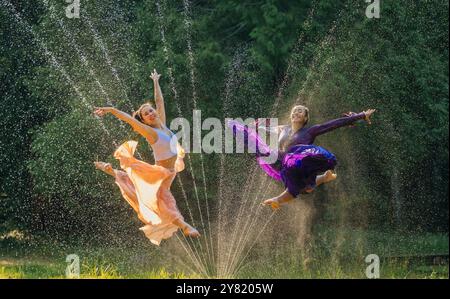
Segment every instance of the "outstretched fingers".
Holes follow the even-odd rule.
[[[370,118],[373,113],[376,112],[376,109],[369,109],[365,111],[364,110],[365,115],[365,119],[368,124],[370,125],[371,124],[371,120]]]
[[[155,81],[155,80],[159,80],[159,79],[161,76],[161,74],[158,74],[158,73],[155,68],[151,74],[150,78]]]

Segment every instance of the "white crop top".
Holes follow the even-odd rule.
[[[163,130],[154,128],[158,136],[158,140],[153,144],[151,144],[153,151],[155,161],[165,160],[177,155],[178,152],[177,147],[178,141],[176,135],[171,132],[170,136]]]

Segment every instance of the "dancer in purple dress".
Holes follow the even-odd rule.
[[[273,127],[269,130],[279,132],[279,138],[278,161],[273,164],[264,163],[264,157],[268,156],[271,150],[260,137],[255,130],[236,121],[231,121],[227,124],[232,128],[235,135],[240,131],[246,143],[250,142],[256,145],[258,161],[260,165],[266,173],[275,179],[283,182],[286,188],[284,192],[273,198],[264,201],[263,204],[271,206],[274,209],[278,209],[281,204],[289,202],[301,194],[311,193],[318,185],[334,180],[337,176],[333,171],[336,165],[337,161],[333,154],[320,146],[313,145],[314,141],[316,137],[341,127],[352,125],[359,120],[366,120],[370,125],[370,116],[376,111],[372,108],[358,114],[351,112],[342,117],[322,124],[306,127],[309,119],[309,111],[307,107],[300,105],[293,107],[291,113],[291,124],[283,126]]]

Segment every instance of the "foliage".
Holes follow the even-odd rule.
[[[53,235],[60,239],[75,238],[116,238],[137,226],[130,209],[121,199],[112,179],[94,170],[92,162],[97,158],[115,163],[112,154],[116,145],[128,138],[137,138],[129,129],[110,117],[99,121],[91,115],[93,106],[113,105],[130,113],[152,95],[149,74],[154,67],[163,74],[162,83],[169,119],[180,116],[191,118],[193,108],[201,109],[204,117],[265,117],[274,114],[283,119],[295,101],[309,105],[315,124],[338,116],[347,110],[359,111],[371,107],[379,109],[370,128],[360,125],[322,137],[316,142],[331,149],[338,156],[340,185],[336,193],[318,191],[317,198],[338,197],[349,201],[327,202],[321,220],[333,225],[337,217],[332,211],[346,214],[345,222],[351,226],[389,227],[404,230],[448,231],[448,1],[384,1],[380,20],[365,18],[365,1],[276,1],[272,0],[240,1],[147,1],[111,0],[84,4],[82,19],[68,20],[63,15],[64,3],[53,4],[54,13],[40,1],[31,1],[27,4],[12,3],[35,35],[20,25],[7,8],[0,6],[0,88],[2,96],[0,104],[0,224],[0,234],[18,228],[34,234]],[[219,180],[219,156],[204,155],[205,171],[210,192],[208,200],[215,205],[218,191],[213,187]],[[181,175],[190,198],[194,192],[192,177],[187,170]],[[198,155],[190,155],[194,172],[199,179],[203,170]],[[146,160],[151,157],[141,138],[140,152]],[[175,197],[179,198],[183,192],[174,186]],[[44,54],[43,43],[54,56]],[[277,111],[271,109],[278,97],[279,103]],[[184,3],[191,3],[187,12]]]

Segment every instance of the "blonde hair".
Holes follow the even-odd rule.
[[[302,105],[295,105],[291,110],[291,115],[293,111],[298,108],[303,108],[305,111],[306,120],[304,124],[305,126],[308,123],[310,115],[309,113],[309,109],[306,106]]]

